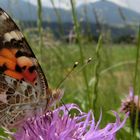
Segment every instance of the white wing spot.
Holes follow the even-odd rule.
[[[3,21],[8,19],[9,17],[4,11],[1,16],[0,14],[0,21]]]
[[[1,92],[0,97],[0,101],[4,103],[7,103],[7,97],[5,93],[6,92]]]
[[[23,38],[23,34],[19,31],[17,30],[13,30],[15,31],[8,32],[4,34],[4,42],[5,42],[9,41],[10,43],[11,39],[20,40]]]
[[[4,12],[3,14],[8,18],[10,17],[8,16],[7,13]]]

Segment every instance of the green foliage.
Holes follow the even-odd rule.
[[[70,44],[52,42],[52,47],[45,47],[42,56],[45,63],[42,64],[42,67],[45,73],[49,83],[50,87],[56,88],[58,84],[66,75],[72,67],[75,61],[79,61],[79,66],[73,72],[62,84],[61,88],[65,90],[65,94],[63,98],[65,103],[75,103],[79,105],[84,111],[88,111],[87,100],[88,94],[93,96],[93,93],[95,78],[94,72],[97,61],[95,57],[96,55],[96,44],[87,44],[83,45],[83,55],[85,59],[91,57],[94,59],[90,63],[85,66],[86,68],[87,79],[90,93],[87,93],[86,87],[85,83],[83,79],[83,74],[81,68],[84,68],[80,58],[78,45],[74,44],[68,45]],[[99,68],[100,74],[100,79],[98,85],[98,96],[96,104],[96,110],[97,111],[93,110],[96,115],[96,119],[98,119],[100,113],[100,109],[102,109],[103,114],[103,118],[102,127],[109,122],[114,120],[114,118],[108,114],[108,111],[113,110],[117,111],[121,104],[121,100],[124,96],[128,94],[129,88],[133,83],[133,78],[135,69],[135,65],[136,47],[133,45],[124,44],[122,45],[117,45],[103,44],[100,54],[100,70]],[[36,45],[32,44],[33,49],[38,57],[38,50]],[[120,130],[120,137],[118,133],[118,138],[126,138],[126,134],[123,134]],[[129,138],[130,133],[127,137]]]
[[[84,40],[87,40],[81,34],[80,24],[79,24],[77,19],[75,7],[74,0],[70,0],[72,9],[72,13],[74,25],[74,30],[77,40],[77,44],[67,44],[48,37],[49,35],[43,34],[42,27],[42,9],[41,0],[38,0],[38,25],[37,38],[33,33],[30,37],[27,31],[25,36],[29,37],[31,46],[36,56],[41,64],[43,70],[47,78],[50,87],[54,89],[56,88],[61,80],[64,79],[67,74],[72,68],[75,61],[79,61],[79,65],[72,73],[62,84],[60,88],[65,90],[64,98],[63,96],[64,103],[75,103],[79,105],[82,110],[87,112],[89,109],[93,109],[97,121],[102,109],[103,117],[101,127],[114,120],[114,117],[108,113],[111,109],[117,111],[121,105],[121,100],[129,91],[129,87],[133,86],[138,89],[140,89],[140,84],[138,83],[140,67],[139,62],[139,48],[140,40],[137,46],[128,44],[113,44],[109,43],[110,36],[105,38],[109,38],[108,40],[106,39],[107,44],[100,42],[102,41],[100,38],[98,45],[92,42],[90,43]],[[117,136],[118,140],[130,140],[130,132],[123,128]],[[50,0],[54,8],[55,12],[58,17],[58,21],[60,24],[60,29],[62,32],[63,29],[61,25],[61,18],[58,13],[53,0]],[[90,63],[84,62],[91,56],[92,60]],[[129,121],[126,125],[130,126]],[[136,90],[138,91],[138,94],[140,90]],[[94,104],[94,109],[92,108]]]

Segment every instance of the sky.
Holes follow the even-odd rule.
[[[140,12],[140,0],[108,0],[106,1],[110,1],[119,5],[125,7],[129,8],[137,12]],[[52,7],[52,5],[51,1],[53,1],[55,5],[55,7],[65,8],[66,9],[70,9],[71,5],[70,7],[70,0],[42,0],[42,5],[45,6]],[[86,2],[87,3],[92,2],[96,2],[101,0],[75,0],[77,5],[77,6],[81,4]],[[35,5],[37,5],[37,0],[24,0],[27,1]]]

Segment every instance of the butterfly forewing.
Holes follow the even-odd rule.
[[[10,17],[10,16],[5,13],[1,8],[0,11],[0,58],[7,58],[0,62],[0,71],[7,75],[17,79],[20,80],[24,80],[30,83],[41,92],[44,93],[46,92],[46,88],[48,88],[47,80],[46,79],[38,62],[34,54],[30,48],[26,40],[21,32],[17,26],[14,22]]]
[[[51,92],[48,88],[47,80],[46,80],[41,68],[33,52],[32,51],[23,35],[17,26],[7,13],[4,10],[0,9],[0,126],[12,127],[21,122],[25,119],[32,114],[36,113],[39,108],[46,109],[48,103],[50,99]]]

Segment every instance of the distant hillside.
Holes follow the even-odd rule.
[[[15,0],[12,1],[8,0],[3,0],[5,1],[0,1],[0,6],[11,15],[17,20],[24,21],[33,21],[37,20],[37,8],[36,6],[22,0],[19,1]],[[43,20],[46,21],[55,22],[53,21],[57,22],[58,20],[58,18],[53,8],[45,7],[43,7],[42,16],[43,14]],[[61,16],[63,22],[72,22],[71,13],[72,12],[62,9],[57,9],[58,14]]]
[[[93,3],[89,3],[86,5],[82,5],[78,7],[77,8],[77,12],[79,13],[79,17],[82,17],[85,9],[86,9],[86,13],[88,16],[89,21],[92,22],[96,22],[95,15],[96,13],[98,18],[98,19],[100,23],[102,23],[110,25],[117,25],[124,24],[124,21],[122,17],[123,16],[124,16],[125,19],[127,23],[131,23],[138,24],[140,20],[140,14],[129,9],[122,7],[119,6],[111,2],[105,1],[101,1]],[[122,14],[122,16],[120,15]]]
[[[21,20],[25,21],[32,20],[36,20],[37,18],[37,7],[29,3],[22,0],[19,1],[15,0],[12,1],[8,0],[1,0],[0,3],[1,8],[2,8],[6,11],[13,17],[17,20]]]
[[[98,2],[83,4],[77,7],[76,8],[77,16],[81,26],[82,32],[86,37],[90,35],[94,36],[94,38],[98,38],[99,35],[101,30],[105,33],[109,32],[113,40],[119,40],[123,37],[130,38],[135,36],[137,28],[139,24],[140,20],[140,14],[132,10],[122,7],[118,6],[118,5],[108,1],[98,1]],[[70,31],[72,31],[73,27],[72,14],[70,10],[68,10],[57,8],[56,11],[52,8],[48,7],[43,7],[42,16],[43,14],[43,27],[46,28],[50,28],[53,32],[56,37],[62,37],[62,29],[63,31],[63,35],[65,36],[69,35]],[[29,27],[30,25],[36,27],[37,25],[37,7],[28,2],[26,2],[23,0],[5,0],[1,0],[0,3],[1,8],[2,8],[8,12],[13,18],[20,21],[20,24]],[[61,18],[61,27],[58,22]],[[135,26],[131,29],[131,25]],[[57,15],[56,13],[57,10]]]
[[[95,16],[95,14],[97,14],[98,20],[102,23],[110,25],[116,25],[125,24],[122,18],[123,17],[119,15],[122,14],[124,16],[127,23],[131,23],[138,24],[140,20],[140,14],[129,9],[122,7],[119,6],[111,2],[107,1],[98,1],[98,2],[83,4],[76,8],[78,19],[83,21],[87,21],[87,18],[89,22],[95,23],[97,22]],[[28,21],[31,20],[37,20],[37,7],[28,2],[21,0],[20,1],[14,0],[13,1],[7,0],[0,1],[0,6],[11,14],[15,19],[20,20]],[[45,7],[43,7],[43,20],[46,21],[53,22],[57,22],[58,20],[58,18],[53,8]],[[71,11],[63,9],[58,9],[59,8],[56,9],[63,23],[64,22],[71,22],[72,24],[72,18]],[[120,13],[119,9],[121,9],[121,13]]]

